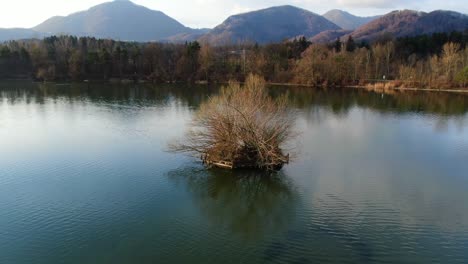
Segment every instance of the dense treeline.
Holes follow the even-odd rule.
[[[357,43],[351,38],[326,45],[312,44],[303,38],[282,43],[263,45],[250,44],[215,47],[194,42],[183,44],[141,43],[123,42],[90,38],[79,38],[71,36],[55,36],[39,40],[11,41],[0,45],[0,78],[30,78],[47,81],[60,80],[127,80],[157,82],[225,82],[232,79],[242,81],[251,73],[263,76],[270,82],[336,86],[345,85],[354,85],[381,80],[396,80],[391,85],[426,87],[466,87],[468,83],[468,32],[454,32],[396,39],[386,36],[371,44]]]

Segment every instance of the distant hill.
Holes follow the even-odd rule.
[[[350,36],[357,40],[373,40],[388,34],[394,37],[412,36],[440,32],[463,31],[468,30],[468,16],[452,11],[435,11],[428,13],[407,10],[395,11],[383,16],[371,17],[359,17],[340,10],[332,10],[321,16],[309,11],[289,5],[273,7],[232,16],[212,30],[206,29],[193,29],[185,26],[162,12],[149,9],[143,6],[137,5],[128,0],[117,0],[95,6],[85,11],[78,12],[67,16],[57,16],[51,18],[31,29],[14,28],[10,29],[0,29],[0,42],[19,39],[43,38],[44,36],[65,34],[79,36],[89,36],[99,38],[108,38],[118,40],[143,42],[154,41],[180,43],[197,40],[217,45],[245,42],[255,42],[262,44],[277,42],[303,36],[316,43],[326,43],[340,38],[345,39]]]
[[[0,28],[0,42],[11,40],[29,39],[36,38],[43,38],[46,34],[42,33],[29,29],[18,28],[14,28],[8,29]]]
[[[378,38],[387,34],[396,37],[412,36],[442,32],[463,31],[468,29],[468,16],[463,14],[451,11],[434,11],[430,13],[419,12],[410,10],[405,10],[401,11],[395,11],[383,16],[360,27],[350,34],[354,38],[358,40],[372,40]]]
[[[461,31],[468,30],[468,15],[459,13],[453,11],[449,11],[437,10],[429,13],[421,17],[415,27],[411,35],[419,35],[421,31],[425,34],[428,34],[440,32]]]
[[[155,11],[142,6],[137,5],[127,0],[117,0],[115,1],[106,3],[95,6],[86,11],[78,12],[65,17],[53,17],[33,28],[35,31],[53,34],[67,34],[81,36],[91,36],[101,38],[109,38],[126,41],[153,41],[165,39],[171,36],[184,33],[194,33],[198,31],[186,27],[174,19],[159,11]]]
[[[330,21],[337,25],[343,29],[348,30],[353,30],[376,19],[380,17],[381,16],[362,17],[356,16],[349,13],[345,11],[334,9],[336,10],[331,10],[324,14],[323,17],[324,17]]]
[[[346,30],[342,29],[344,30],[332,30],[324,31],[318,34],[311,38],[310,39],[311,42],[314,43],[328,43],[333,41],[353,32],[352,30]]]
[[[162,40],[163,42],[174,43],[182,43],[196,41],[210,31],[210,29],[198,29],[188,33],[183,33],[171,36]]]
[[[249,41],[261,43],[261,44],[280,41],[302,35],[306,37],[311,37],[323,31],[340,29],[339,27],[321,16],[306,10],[291,6],[278,6],[247,13],[231,16],[220,25],[216,27],[200,39],[201,41],[219,45],[223,44]]]

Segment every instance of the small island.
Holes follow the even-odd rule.
[[[171,145],[172,151],[192,153],[200,156],[204,164],[221,168],[236,169],[243,168],[267,170],[280,170],[284,164],[289,163],[290,155],[284,153],[284,146],[294,137],[293,128],[294,120],[291,116],[287,106],[286,96],[275,98],[270,97],[265,87],[265,82],[260,76],[250,75],[243,86],[238,83],[231,82],[227,87],[222,88],[220,94],[211,98],[202,104],[194,119],[184,141]]]

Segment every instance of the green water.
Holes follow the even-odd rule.
[[[291,107],[295,112],[297,131],[301,132],[294,144],[298,153],[296,161],[275,174],[246,171],[205,170],[198,161],[185,156],[166,152],[168,142],[181,136],[200,103],[218,90],[202,86],[134,86],[33,84],[24,82],[2,82],[0,86],[0,264],[105,263],[224,263],[467,263],[468,254],[468,96],[460,95],[417,93],[386,95],[354,90],[319,90],[299,88],[272,88],[272,94],[290,93]]]

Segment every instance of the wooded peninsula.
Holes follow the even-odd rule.
[[[87,37],[61,36],[48,37],[41,40],[26,40],[6,42],[0,45],[0,79],[32,79],[40,81],[77,81],[90,80],[150,82],[156,83],[177,82],[195,82],[218,83],[231,80],[244,81],[249,74],[261,75],[270,83],[295,84],[317,86],[363,86],[380,82],[385,87],[404,87],[446,89],[468,88],[468,32],[453,32],[394,39],[390,36],[383,36],[372,43],[356,42],[350,37],[345,41],[340,40],[327,44],[313,44],[305,38],[299,38],[278,43],[262,45],[253,43],[219,46],[212,46],[197,42],[188,42],[184,44],[125,42]]]

